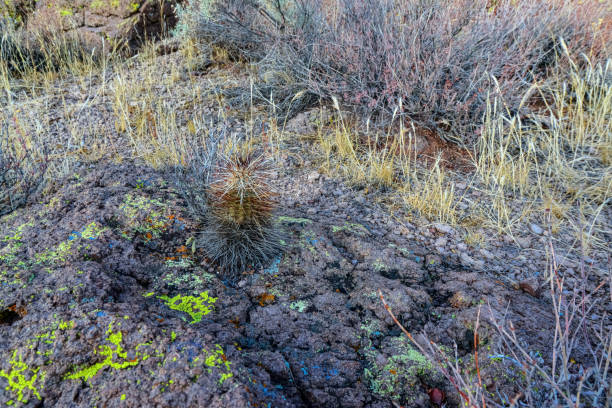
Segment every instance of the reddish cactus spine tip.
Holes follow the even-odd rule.
[[[263,156],[256,156],[252,154],[247,154],[227,157],[223,159],[213,176],[213,180],[209,189],[211,209],[220,220],[238,226],[264,224],[269,222],[273,211],[276,205],[276,195],[272,190],[267,181],[268,174],[268,165]]]

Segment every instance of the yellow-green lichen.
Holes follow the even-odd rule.
[[[332,226],[332,233],[336,233],[340,231],[344,231],[356,234],[357,235],[365,235],[369,234],[369,232],[367,228],[361,224],[345,222],[344,225],[340,226]]]
[[[49,201],[48,203],[43,206],[48,209],[53,209],[59,205],[60,201],[59,197],[57,196],[53,196]]]
[[[192,320],[190,323],[196,323],[201,321],[203,317],[211,312],[214,308],[214,304],[218,298],[210,297],[209,298],[208,291],[204,291],[199,294],[199,296],[187,296],[177,295],[172,298],[164,295],[157,298],[161,299],[171,309],[181,311],[189,314]]]
[[[279,222],[290,223],[301,224],[305,225],[314,223],[313,222],[313,221],[309,219],[305,218],[296,218],[285,216],[279,216],[278,219]]]
[[[2,262],[8,266],[14,268],[18,265],[15,265],[16,255],[19,250],[24,244],[22,240],[25,228],[34,226],[34,222],[32,220],[19,226],[9,234],[2,238],[2,242],[7,244],[0,250],[0,262]]]
[[[75,323],[73,320],[67,321],[60,320],[58,327],[61,330],[66,330],[74,328],[76,324]]]
[[[83,243],[83,240],[96,240],[102,233],[108,229],[107,227],[101,228],[96,222],[92,222],[84,227],[82,230],[73,232],[69,235],[68,240],[61,242],[54,248],[47,249],[41,253],[35,255],[36,264],[47,264],[61,262],[65,262],[69,255],[89,246]]]
[[[169,259],[165,261],[166,266],[170,268],[189,268],[193,266],[194,264],[193,260],[192,260],[188,258],[182,258],[179,260],[175,260]]]
[[[162,382],[160,385],[160,392],[165,392],[168,387],[174,383],[174,380],[170,379],[170,380],[166,382]]]
[[[120,208],[123,212],[124,216],[128,219],[130,231],[144,235],[146,240],[157,238],[161,235],[162,231],[166,229],[168,224],[168,219],[164,214],[166,205],[160,201],[155,199],[151,199],[143,196],[135,196],[128,194],[124,197],[124,201]],[[130,238],[125,230],[121,234],[126,238]]]
[[[308,249],[313,255],[317,255],[317,250],[314,245],[318,242],[316,235],[313,231],[309,230],[305,230],[300,232],[300,246],[305,249]]]
[[[219,344],[215,344],[215,349],[210,351],[206,349],[201,350],[206,356],[204,362],[209,374],[212,373],[212,368],[223,368],[226,370],[221,375],[219,379],[219,384],[223,384],[227,379],[232,377],[233,375],[230,367],[231,363],[226,357],[222,348]]]
[[[90,4],[90,9],[94,11],[104,8],[106,5],[104,0],[93,0]]]
[[[393,339],[394,348],[399,352],[391,357],[381,359],[377,352],[370,347],[366,347],[365,356],[370,366],[364,370],[364,376],[368,381],[373,392],[380,396],[397,400],[401,399],[407,401],[410,395],[410,389],[420,383],[418,378],[435,373],[432,363],[423,355],[415,349],[409,344],[409,340],[403,337]]]
[[[136,353],[136,358],[129,360],[127,358],[127,353],[121,344],[123,336],[121,331],[113,331],[113,323],[111,322],[108,327],[106,341],[108,344],[101,344],[94,353],[104,357],[104,360],[93,365],[85,367],[66,376],[66,379],[82,379],[87,382],[101,370],[107,367],[117,370],[127,368],[139,364],[140,353]],[[143,356],[142,360],[148,359],[148,356]]]
[[[379,272],[384,270],[387,269],[387,265],[379,258],[372,263],[372,265],[373,267],[376,272]]]
[[[212,274],[208,273],[199,268],[192,272],[188,272],[183,270],[178,270],[172,269],[165,273],[163,277],[164,281],[169,283],[174,286],[182,288],[193,292],[200,291],[205,285],[205,283],[212,281],[216,277]]]
[[[0,377],[7,378],[8,384],[5,389],[16,394],[17,401],[26,404],[28,401],[27,396],[23,394],[29,390],[31,394],[35,396],[40,400],[41,398],[38,387],[37,388],[36,383],[41,384],[44,380],[45,372],[40,371],[40,368],[32,369],[24,362],[22,356],[17,354],[17,350],[14,350],[11,358],[9,362],[11,368],[8,372],[4,370],[0,370]],[[8,405],[13,405],[10,400]],[[43,387],[39,385],[41,391]]]

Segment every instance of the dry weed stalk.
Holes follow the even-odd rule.
[[[550,361],[548,364],[536,360],[516,334],[517,329],[511,320],[497,318],[492,306],[488,304],[490,318],[488,323],[497,330],[504,349],[523,374],[525,379],[518,394],[511,398],[497,399],[484,387],[480,372],[478,347],[479,343],[478,329],[480,325],[480,305],[474,331],[474,358],[476,379],[459,366],[455,344],[455,363],[451,362],[440,346],[428,339],[427,348],[420,344],[399,322],[387,304],[380,290],[379,294],[384,307],[401,330],[450,382],[469,408],[484,408],[488,406],[510,407],[525,406],[533,408],[542,406],[576,408],[585,407],[609,407],[612,402],[610,375],[612,360],[612,334],[606,325],[608,318],[606,313],[596,322],[589,319],[598,302],[595,297],[607,284],[610,292],[608,301],[612,302],[612,275],[608,269],[608,278],[587,292],[588,275],[583,257],[579,278],[572,288],[568,288],[565,276],[560,272],[550,230],[550,216],[549,212],[549,237],[548,248],[551,259],[548,272],[549,292],[554,324]],[[575,362],[574,357],[581,352],[584,358],[582,364]]]
[[[9,124],[5,122],[0,126],[0,216],[8,214],[20,207],[24,206],[32,195],[40,191],[43,186],[48,163],[46,152],[34,152],[32,146],[27,143],[28,138],[15,117],[13,117],[13,123],[18,135],[9,134]]]

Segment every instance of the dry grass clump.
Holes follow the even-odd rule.
[[[30,32],[20,27],[16,27],[11,19],[0,19],[0,75],[15,78],[30,78],[39,76],[46,73],[70,73],[79,74],[90,73],[94,67],[100,65],[101,60],[118,51],[115,49],[103,50],[88,43],[79,36],[75,34],[51,32]]]
[[[339,175],[353,185],[362,188],[389,192],[393,201],[402,203],[411,210],[432,220],[452,224],[457,223],[458,213],[457,206],[461,198],[455,192],[452,179],[445,168],[440,156],[434,157],[428,165],[417,159],[417,139],[415,126],[405,129],[402,120],[392,121],[386,132],[366,130],[360,131],[359,126],[343,116],[338,103],[334,98],[336,113],[330,132],[319,130],[318,141],[323,154],[323,170],[329,173]]]
[[[610,153],[612,142],[612,60],[598,65],[585,60],[586,68],[581,69],[569,58],[572,67],[567,76],[559,75],[557,81],[543,85],[535,84],[529,92],[542,94],[546,107],[543,113],[528,115],[524,117],[514,114],[498,99],[491,103],[485,117],[485,123],[475,159],[476,172],[483,183],[491,204],[490,218],[498,229],[503,230],[517,221],[508,214],[504,202],[519,199],[528,212],[550,209],[557,224],[574,219],[577,241],[583,241],[582,232],[586,232],[585,246],[589,248],[610,225],[605,213],[612,196],[612,163]]]
[[[403,100],[404,109],[397,114],[408,117],[420,126],[436,131],[441,137],[470,144],[477,139],[489,94],[500,95],[512,113],[519,112],[524,91],[535,81],[546,80],[557,65],[562,37],[576,54],[583,53],[598,61],[604,55],[612,37],[609,23],[612,13],[603,1],[591,0],[577,2],[568,0],[546,1],[504,1],[493,4],[485,0],[422,0],[412,1],[380,0],[224,1],[208,0],[195,3],[186,24],[188,33],[212,46],[225,48],[231,55],[255,63],[255,88],[233,89],[227,92],[229,105],[246,107],[251,101],[273,103],[278,113],[290,115],[321,100],[330,101],[335,95],[343,108],[359,113],[361,117],[374,119],[373,123],[388,125],[393,112]]]

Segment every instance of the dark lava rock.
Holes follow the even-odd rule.
[[[64,187],[40,203],[1,218],[0,231],[0,404],[17,406],[108,407],[359,407],[428,406],[427,390],[436,387],[449,395],[453,392],[431,365],[402,335],[384,309],[376,292],[380,289],[402,323],[414,333],[430,326],[441,339],[449,334],[464,342],[467,318],[477,309],[467,304],[458,312],[447,300],[460,289],[472,300],[497,289],[483,277],[462,278],[458,272],[439,281],[442,271],[424,270],[422,256],[415,254],[408,242],[387,243],[382,233],[366,223],[307,218],[302,214],[284,214],[278,219],[288,238],[285,253],[266,269],[243,275],[239,287],[229,286],[219,279],[203,253],[192,245],[197,232],[197,220],[191,219],[180,199],[162,175],[146,168],[103,164],[63,181]],[[503,289],[500,296],[509,296],[508,289]]]

